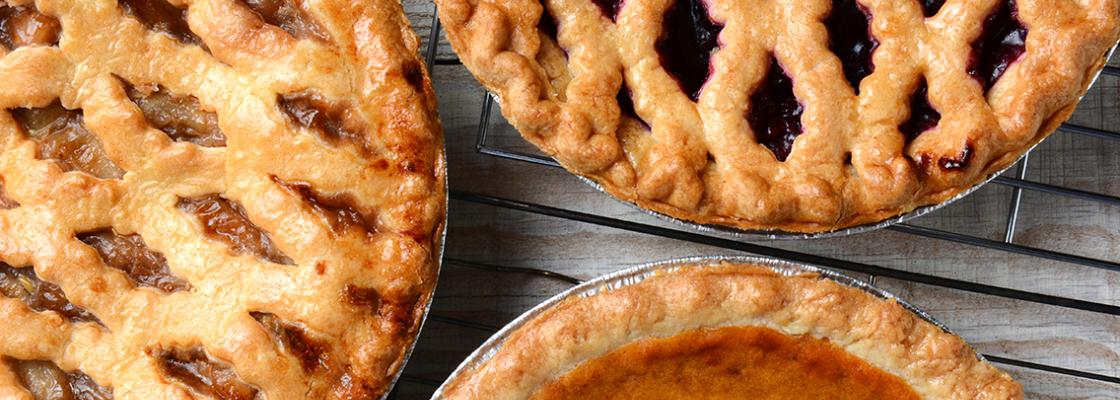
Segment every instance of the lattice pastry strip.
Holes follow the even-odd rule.
[[[571,170],[595,180],[614,196],[675,217],[748,229],[818,232],[874,222],[948,199],[1001,170],[1066,119],[1118,37],[1120,7],[1115,0],[1065,1],[1019,0],[947,1],[887,0],[822,0],[801,2],[697,0],[550,0],[482,1],[437,0],[453,46],[483,84],[500,97],[503,113],[531,141]]]
[[[22,327],[0,332],[0,394],[40,399],[43,390],[58,390],[80,398],[376,398],[385,392],[412,341],[433,288],[444,207],[444,162],[433,94],[417,55],[418,44],[397,2],[283,1],[46,0],[0,6],[0,71],[7,79],[0,88],[0,170],[0,315]]]

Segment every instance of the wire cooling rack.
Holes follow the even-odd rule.
[[[1115,317],[1120,315],[1120,306],[1116,305],[937,276],[736,240],[716,233],[708,233],[651,224],[461,190],[450,190],[451,200],[553,218],[558,218],[664,238],[706,245],[748,254],[766,256],[825,267],[843,272],[865,274],[873,280],[878,277],[888,278],[946,289],[1034,303]],[[1002,240],[907,223],[893,225],[885,229],[903,234],[979,248],[1113,272],[1120,272],[1120,263],[1090,256],[1041,248],[1015,243],[1025,193],[1034,192],[1084,201],[1103,206],[1120,206],[1120,197],[1064,186],[1027,180],[1031,159],[1029,152],[1014,168],[993,180],[992,184],[1010,188],[1011,194]],[[551,167],[560,167],[553,159],[493,143],[492,129],[496,102],[487,94],[482,103],[482,111],[477,124],[475,151],[485,156]],[[993,363],[1035,371],[1068,376],[1115,386],[1120,393],[1120,377],[989,354],[984,354]],[[444,258],[444,267],[483,270],[495,273],[529,274],[570,284],[578,284],[583,280],[560,273],[541,269],[496,265],[455,258]],[[425,330],[439,329],[451,325],[478,331],[486,335],[496,332],[500,326],[446,316],[433,309]],[[460,66],[458,58],[437,58],[441,35],[440,22],[433,11],[425,56],[430,71],[439,66]],[[1120,133],[1076,124],[1063,124],[1055,135],[1079,135],[1120,142]],[[389,398],[396,399],[401,386],[414,385],[433,392],[442,382],[443,377],[421,376],[406,370]],[[1120,68],[1107,65],[1102,74],[1120,78]]]

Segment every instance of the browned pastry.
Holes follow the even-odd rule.
[[[0,7],[0,175],[0,398],[21,400],[118,399],[377,399],[388,391],[414,341],[436,280],[446,204],[443,140],[431,84],[418,57],[418,43],[399,2],[387,0],[7,0]]]
[[[1120,0],[845,0],[781,1],[691,0],[435,0],[452,45],[473,74],[500,99],[502,111],[522,135],[573,172],[589,178],[620,199],[680,219],[745,229],[816,233],[881,221],[924,206],[947,201],[1004,169],[1068,118],[1120,35]]]
[[[896,303],[812,274],[784,275],[766,267],[713,262],[659,270],[637,283],[606,285],[562,300],[507,333],[500,345],[481,362],[466,365],[436,393],[435,399],[459,400],[638,399],[728,399],[791,400],[809,399],[862,400],[1022,400],[1022,386],[978,356],[963,340],[922,319]]]

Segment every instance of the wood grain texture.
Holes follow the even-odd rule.
[[[451,201],[446,258],[508,266],[548,269],[585,279],[650,261],[698,255],[743,255],[732,250],[463,201]],[[976,346],[982,353],[1120,377],[1120,317],[877,277],[874,282],[923,308]],[[1120,273],[927,238],[888,229],[845,238],[807,241],[759,241],[754,244],[953,279],[1120,306]],[[563,170],[479,154],[474,147],[485,92],[464,67],[444,62],[432,72],[447,138],[451,188],[674,229],[675,225],[640,212],[590,188]],[[1120,263],[1120,207],[1025,191],[1014,243]],[[445,263],[431,314],[498,327],[570,285],[561,281],[524,274],[478,270]],[[1061,131],[1038,147],[1031,158],[1026,179],[1120,197],[1120,143]],[[427,323],[395,396],[401,399],[428,399],[435,388],[418,380],[442,381],[462,360],[492,333],[484,329],[468,328],[432,319]],[[1008,186],[990,184],[966,199],[910,223],[1002,242],[1013,192]],[[1120,399],[1120,385],[999,364],[1023,382],[1031,399]],[[1103,129],[1120,130],[1120,78],[1105,76],[1086,97],[1071,123]],[[504,149],[538,153],[502,120],[495,106],[488,144]],[[403,1],[418,32],[426,38],[433,10],[429,0],[408,0]],[[451,61],[456,57],[444,40],[440,43],[438,59]]]

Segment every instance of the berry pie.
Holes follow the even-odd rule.
[[[0,7],[0,191],[0,399],[377,399],[387,392],[407,356],[427,308],[437,274],[446,206],[444,151],[434,94],[418,53],[418,43],[398,1],[387,0],[7,0]]]
[[[1120,36],[1120,0],[837,0],[827,1],[637,0],[436,0],[449,38],[463,62],[500,101],[504,115],[528,139],[569,170],[591,179],[615,197],[675,218],[750,230],[820,233],[879,221],[954,198],[1009,166],[1068,118]]]
[[[979,358],[964,341],[893,302],[809,273],[777,273],[768,267],[728,263],[688,265],[679,269],[660,270],[647,277],[627,276],[619,280],[589,285],[599,289],[581,290],[543,309],[511,331],[500,333],[497,346],[464,364],[434,397],[445,400],[659,399],[858,400],[1022,400],[1022,387],[1005,373]]]

